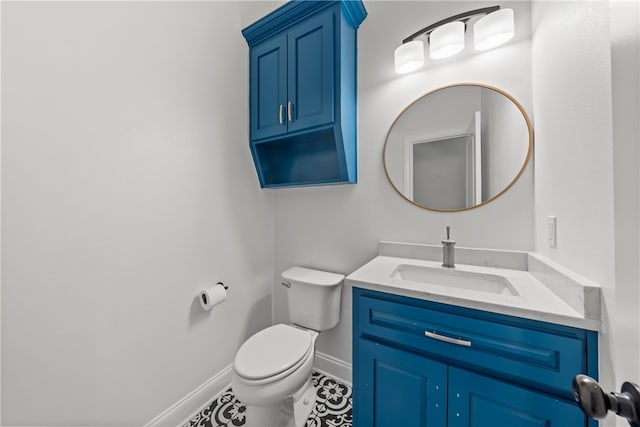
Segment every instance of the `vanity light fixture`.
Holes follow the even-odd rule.
[[[419,30],[403,40],[403,44],[394,51],[395,72],[399,74],[405,74],[416,70],[424,64],[424,46],[422,41],[414,39],[420,36],[426,35],[429,43],[430,57],[434,59],[441,59],[455,55],[464,49],[464,34],[466,29],[467,21],[478,15],[485,15],[474,24],[474,44],[476,50],[485,50],[502,45],[514,36],[514,18],[512,9],[500,9],[500,6],[493,6],[473,10],[461,13],[442,20]]]

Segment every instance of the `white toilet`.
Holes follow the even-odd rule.
[[[338,323],[339,319],[341,287],[344,275],[297,267],[293,267],[282,273],[283,284],[288,287],[287,292],[291,325],[278,324],[258,332],[249,338],[239,349],[234,360],[232,378],[232,388],[236,397],[247,406],[246,427],[303,427],[315,403],[316,393],[311,381],[311,376],[315,350],[315,342],[320,331],[331,329]]]

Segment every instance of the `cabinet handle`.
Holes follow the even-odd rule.
[[[284,110],[284,106],[285,105],[281,104],[279,106],[279,124],[283,124],[284,120],[283,116]]]
[[[424,333],[427,337],[441,341],[462,346],[470,347],[471,345],[471,341],[463,340],[441,335],[434,332],[426,331]]]
[[[291,122],[293,121],[293,117],[292,119],[293,113],[293,103],[290,101],[288,101],[287,107],[287,111],[288,121]]]

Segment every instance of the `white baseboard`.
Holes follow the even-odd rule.
[[[231,383],[232,365],[230,365],[188,394],[152,420],[147,423],[144,427],[178,427],[188,423],[189,420],[209,404],[220,394],[229,388]],[[317,352],[314,361],[314,370],[335,378],[351,386],[352,382],[352,365],[348,363],[329,355]]]
[[[352,365],[334,357],[320,352],[316,352],[314,363],[314,370],[324,374],[326,374],[337,379],[350,386],[352,385]]]
[[[190,419],[230,386],[231,382],[232,364],[224,369],[191,392],[185,396],[162,413],[147,423],[144,427],[174,427],[181,426],[187,423]]]

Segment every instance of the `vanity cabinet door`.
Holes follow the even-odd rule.
[[[335,86],[334,69],[334,16],[332,11],[328,11],[305,21],[292,29],[288,33],[288,102],[287,107],[288,131],[293,132],[334,122],[334,90]]]
[[[359,375],[354,388],[355,398],[354,409],[354,426],[381,427],[445,427],[447,414],[447,365],[415,354],[360,338],[358,358]]]
[[[498,426],[529,427],[584,427],[586,422],[584,414],[574,402],[520,387],[454,367],[449,367],[448,419],[450,427],[494,427]]]
[[[251,49],[250,60],[250,106],[251,110],[250,121],[251,139],[256,140],[285,134],[287,130],[286,112],[287,100],[287,37],[285,33],[267,41]]]

